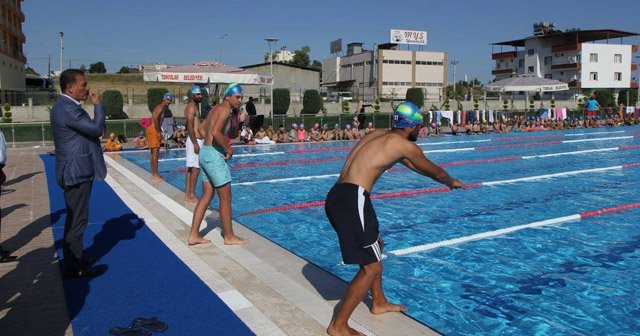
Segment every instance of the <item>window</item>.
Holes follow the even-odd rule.
[[[614,54],[614,63],[622,63],[622,55],[620,54]]]
[[[533,66],[529,66],[527,72],[528,74],[532,74],[534,72],[534,68]]]
[[[590,62],[593,63],[597,63],[598,61],[598,54],[596,53],[591,53],[590,56]]]
[[[523,68],[524,66],[524,61],[522,58],[520,61],[519,59],[518,66],[519,68]]]
[[[497,63],[496,65],[496,69],[500,69],[501,67],[501,63]]]
[[[544,58],[544,65],[551,65],[552,63],[552,57],[550,56],[548,56]]]
[[[529,56],[533,56],[534,54],[534,50],[532,49],[528,49],[527,51],[527,55]]]
[[[552,74],[546,74],[545,73],[544,78],[548,79],[552,79]]]
[[[622,73],[620,72],[615,72],[614,75],[614,81],[622,81]]]
[[[598,73],[596,72],[590,72],[590,76],[589,77],[591,81],[597,81],[598,79]]]

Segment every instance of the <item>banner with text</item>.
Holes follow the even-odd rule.
[[[427,31],[418,31],[406,30],[392,29],[390,32],[390,42],[397,44],[410,44],[427,45]]]

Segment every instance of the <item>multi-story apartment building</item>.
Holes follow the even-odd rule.
[[[447,54],[443,52],[435,52],[408,50],[397,50],[397,44],[389,43],[378,45],[375,51],[362,49],[362,43],[355,42],[347,45],[347,52],[345,56],[324,60],[322,67],[322,86],[326,87],[328,97],[337,92],[350,92],[355,96],[364,97],[364,101],[373,101],[375,97],[394,97],[398,99],[404,99],[407,89],[414,87],[422,88],[426,101],[442,101],[444,94],[444,89],[447,85],[446,74]]]
[[[543,22],[534,24],[534,35],[529,37],[515,40],[493,43],[492,59],[495,63],[495,68],[491,71],[497,80],[521,74],[530,74],[540,77],[556,79],[568,83],[570,88],[577,89],[596,89],[605,88],[622,89],[637,88],[639,82],[632,80],[633,74],[637,69],[637,63],[633,63],[633,55],[637,50],[638,34],[611,29],[589,30],[571,29],[563,32],[555,29],[553,24]],[[623,38],[634,37],[636,43],[628,44],[622,43]],[[502,47],[513,47],[513,51],[502,51]],[[495,52],[496,46],[500,46],[500,52]]]
[[[22,0],[0,0],[0,8],[2,12],[0,16],[0,25],[2,32],[2,39],[0,42],[0,98],[5,102],[16,103],[19,98],[19,94],[23,93],[25,89],[25,72],[26,58],[23,51],[23,46],[26,40],[22,27],[25,17],[21,9]]]

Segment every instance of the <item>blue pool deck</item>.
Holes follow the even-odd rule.
[[[143,218],[148,228],[248,326],[256,335],[322,335],[331,317],[334,307],[345,291],[346,283],[236,223],[234,227],[239,235],[249,239],[250,243],[243,247],[227,247],[222,244],[216,212],[205,217],[209,225],[204,229],[213,245],[189,247],[186,242],[193,209],[182,205],[183,192],[166,183],[154,184],[146,171],[125,160],[119,159],[117,154],[106,156],[109,173],[106,182],[137,216]],[[0,243],[20,258],[17,262],[0,264],[0,335],[83,335],[83,330],[74,330],[70,321],[53,240],[46,176],[40,155],[53,150],[52,145],[31,144],[8,149],[8,162],[4,170],[7,175],[7,183],[1,188],[2,226]],[[363,302],[355,311],[350,322],[352,326],[367,335],[438,335],[434,331],[402,314],[371,315]]]

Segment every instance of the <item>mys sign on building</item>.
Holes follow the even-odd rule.
[[[390,42],[397,44],[408,44],[427,45],[427,32],[425,31],[399,30],[401,29],[390,29]]]

